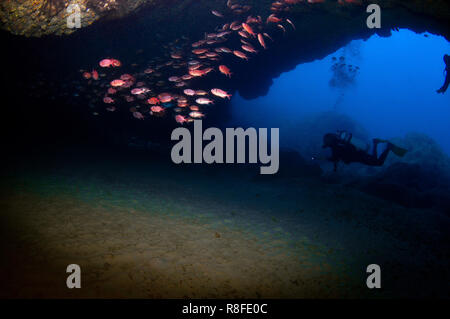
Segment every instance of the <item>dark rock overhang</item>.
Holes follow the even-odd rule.
[[[445,1],[364,1],[364,5],[339,5],[337,1],[328,0],[324,3],[312,4],[300,3],[287,13],[283,14],[294,22],[297,30],[286,24],[286,35],[276,26],[269,27],[268,31],[275,42],[268,41],[269,50],[261,50],[247,62],[235,60],[229,62],[233,69],[234,75],[230,81],[217,72],[212,72],[207,79],[198,81],[198,86],[202,86],[202,81],[212,83],[233,93],[239,92],[244,98],[254,98],[266,94],[274,79],[282,73],[293,69],[299,64],[323,58],[355,39],[368,39],[371,35],[389,36],[394,28],[406,28],[419,33],[426,31],[449,39],[449,3]],[[157,56],[166,53],[163,45],[183,36],[194,42],[203,37],[205,32],[214,32],[215,28],[226,22],[211,15],[211,9],[224,10],[225,1],[186,1],[171,1],[169,6],[155,2],[136,13],[131,13],[111,22],[113,14],[104,21],[100,20],[93,25],[68,36],[36,38],[28,38],[5,36],[10,57],[3,73],[9,85],[26,82],[28,78],[34,81],[30,73],[35,72],[45,72],[47,76],[53,74],[53,81],[67,84],[75,78],[80,81],[79,69],[92,67],[99,59],[112,53],[120,55],[122,51],[124,56],[140,48]],[[367,3],[380,3],[382,11],[382,29],[369,29],[366,24],[366,20],[369,15],[366,11]],[[272,1],[250,0],[246,2],[253,5],[252,14],[267,17]],[[221,121],[228,115],[226,107],[218,107],[211,110],[208,120]],[[130,64],[135,61],[126,60],[123,64]],[[52,80],[47,78],[47,88]],[[106,36],[105,41],[97,41]],[[22,88],[20,94],[26,93]],[[233,18],[225,16],[225,20]]]

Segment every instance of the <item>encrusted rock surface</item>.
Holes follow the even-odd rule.
[[[69,14],[66,9],[69,4],[76,4],[80,6],[82,16],[81,23],[82,28],[88,26],[97,21],[124,17],[136,12],[144,7],[154,5],[152,16],[166,16],[169,10],[175,14],[192,14],[186,9],[195,2],[190,0],[78,0],[3,0],[0,3],[0,28],[15,34],[30,37],[40,37],[46,35],[64,35],[73,33],[79,29],[67,27],[67,18]],[[424,17],[431,18],[444,22],[450,20],[450,5],[449,0],[361,0],[361,5],[366,6],[371,3],[377,3],[383,8],[391,10],[393,8],[410,12]],[[342,5],[339,5],[337,0],[328,0],[324,3],[314,4],[299,3],[292,14],[304,12],[314,7],[314,10],[321,10],[325,13],[336,13]],[[246,0],[248,4],[252,5],[256,14],[268,14],[272,0]],[[196,0],[195,4],[201,3],[207,8],[223,8],[226,0]]]
[[[137,10],[145,4],[151,4],[154,0],[48,0],[21,0],[17,1],[7,0],[0,1],[0,12],[1,28],[15,34],[30,37],[40,37],[46,35],[66,35],[77,31],[77,28],[69,28],[67,24],[67,19],[72,12],[68,12],[68,6],[71,4],[79,6],[81,14],[81,27],[84,28],[101,19],[116,18],[123,17]]]

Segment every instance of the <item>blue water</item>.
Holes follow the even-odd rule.
[[[431,35],[417,34],[408,30],[400,30],[387,39],[374,35],[368,41],[357,40],[321,60],[299,65],[292,71],[282,74],[274,83],[267,95],[253,100],[245,100],[238,95],[233,98],[233,114],[236,123],[249,123],[253,126],[266,127],[280,127],[283,135],[283,122],[299,120],[308,113],[321,112],[333,110],[346,114],[363,126],[370,136],[384,138],[401,137],[410,132],[422,132],[436,140],[446,153],[450,155],[450,91],[443,95],[435,92],[443,84],[444,78],[443,72],[444,68],[443,55],[450,52],[450,44],[442,37]],[[360,69],[353,85],[341,89],[330,86],[332,57],[345,56],[347,64],[358,65]],[[296,132],[286,132],[292,135]]]

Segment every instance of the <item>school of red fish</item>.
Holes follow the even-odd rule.
[[[233,71],[223,61],[226,54],[243,63],[262,50],[269,49],[274,41],[268,32],[280,32],[284,34],[295,31],[295,24],[286,15],[290,12],[291,7],[299,3],[311,4],[324,2],[326,0],[277,0],[271,4],[271,13],[265,20],[260,16],[248,15],[252,6],[243,4],[243,0],[228,0],[226,4],[227,12],[221,12],[213,9],[210,13],[220,20],[224,20],[228,17],[233,18],[231,22],[221,21],[221,25],[211,33],[205,33],[205,37],[194,42],[184,37],[175,41],[167,46],[168,52],[164,58],[155,59],[141,72],[134,74],[125,73],[108,81],[103,97],[106,111],[113,112],[123,105],[133,105],[126,107],[136,119],[143,120],[147,117],[154,116],[162,117],[170,114],[178,124],[188,123],[205,116],[205,108],[215,103],[215,99],[231,99],[231,94],[220,88],[213,87],[208,90],[195,89],[196,79],[206,77],[211,72],[217,71],[225,77],[229,79],[233,77]],[[98,66],[106,72],[100,74],[95,68],[90,72],[82,71],[82,76],[88,81],[99,81],[100,77],[107,78],[109,70],[119,68],[123,65],[119,60],[112,58],[105,58],[99,62]],[[240,47],[229,48],[225,44],[233,37],[237,37]],[[338,3],[360,4],[360,0],[339,0]]]

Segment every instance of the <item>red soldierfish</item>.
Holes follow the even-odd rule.
[[[292,21],[290,19],[286,19],[286,23],[287,22],[292,26],[295,31],[296,29],[296,28]]]
[[[207,98],[198,98],[197,100],[196,98],[196,103],[199,104],[203,105],[206,104],[213,104],[215,103],[211,100]]]
[[[199,118],[204,117],[204,114],[200,112],[197,111],[193,111],[189,113],[189,116],[192,118]]]
[[[223,15],[219,12],[215,10],[212,10],[211,13],[216,16],[222,18],[223,18]]]
[[[272,14],[267,18],[266,23],[277,23],[277,24],[281,22],[283,20],[277,17],[273,14]]]
[[[227,93],[227,92],[217,88],[213,88],[212,90],[211,88],[211,93],[216,96],[223,98],[227,98],[230,99],[232,95]]]
[[[230,79],[232,74],[233,73],[231,73],[229,68],[228,67],[224,65],[220,65],[219,67],[219,71],[223,74],[229,77]]]
[[[268,35],[270,34],[264,33],[262,34],[269,39],[273,42],[275,41]]]
[[[247,24],[246,23],[242,23],[242,26],[245,31],[254,37],[257,35],[253,32],[253,31],[251,27]]]
[[[92,78],[95,80],[98,80],[99,79],[99,75],[97,71],[95,70],[94,70],[90,73],[92,74]]]
[[[137,111],[132,113],[135,118],[142,120],[144,119],[144,116],[139,112]]]
[[[263,35],[260,32],[258,35],[258,40],[261,46],[265,49],[267,49],[264,39]]]
[[[285,35],[286,31],[284,27],[285,26],[280,25],[282,24],[277,24],[277,27],[281,29]]]
[[[253,53],[257,53],[257,51],[250,45],[242,45],[242,47],[241,45],[242,49],[248,52]]]
[[[248,58],[243,52],[236,50],[232,52],[234,53],[233,54],[238,57],[242,59],[248,60]]]
[[[111,81],[110,84],[112,87],[119,87],[124,85],[125,83],[125,81],[118,79]]]
[[[176,115],[175,118],[176,122],[182,124],[186,122],[187,122],[187,120],[184,116],[180,115]]]

